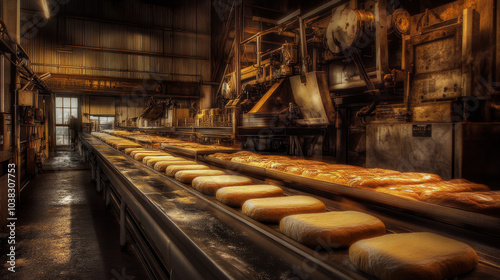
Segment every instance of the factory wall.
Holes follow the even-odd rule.
[[[153,79],[159,81],[188,82],[200,83],[201,104],[208,107],[210,102],[202,99],[209,98],[211,90],[210,47],[210,1],[197,0],[177,1],[165,1],[165,4],[156,5],[138,1],[127,0],[123,1],[99,0],[82,1],[66,0],[50,1],[52,9],[50,20],[44,19],[38,0],[27,0],[21,2],[21,42],[30,56],[33,68],[38,73],[51,72],[53,76],[62,75],[68,78],[85,76],[140,80]]]

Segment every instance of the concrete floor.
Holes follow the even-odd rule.
[[[18,209],[16,233],[16,273],[7,271],[7,250],[6,239],[1,239],[0,250],[1,256],[0,279],[134,279],[150,279],[144,267],[138,257],[133,247],[129,245],[125,252],[121,250],[119,243],[119,226],[115,214],[105,207],[101,195],[96,192],[95,186],[90,180],[90,172],[86,170],[71,170],[70,165],[79,169],[82,165],[72,160],[77,157],[75,152],[57,153],[55,158],[50,159],[51,170],[60,170],[56,172],[47,172],[36,176],[21,194],[21,203]]]
[[[50,154],[50,157],[43,163],[42,167],[42,171],[51,171],[72,170],[83,170],[88,169],[86,164],[81,161],[81,157],[77,152],[70,150],[61,150]]]

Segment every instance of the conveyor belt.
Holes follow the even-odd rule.
[[[178,229],[179,241],[190,247],[193,254],[206,258],[203,262],[219,264],[205,266],[221,271],[224,276],[238,278],[252,278],[267,279],[289,278],[296,274],[303,279],[305,268],[315,275],[310,279],[333,278],[364,278],[368,276],[358,271],[348,260],[347,250],[322,250],[318,253],[280,234],[276,225],[267,225],[256,222],[243,215],[240,211],[221,204],[213,198],[197,192],[190,187],[169,178],[109,147],[93,137],[83,136],[84,140],[95,149],[103,161],[115,168],[115,172],[120,173],[131,183],[130,187],[135,188],[138,195],[143,196],[144,203],[153,205],[154,212],[164,220],[168,220],[170,225]],[[312,195],[325,202],[329,210],[360,210],[378,217],[385,223],[389,232],[430,231],[466,242],[477,250],[481,261],[477,269],[462,277],[466,279],[483,279],[495,277],[500,274],[499,250],[494,246],[499,242],[498,238],[477,232],[430,220],[374,204],[361,203],[352,199],[316,190],[294,186],[290,188],[284,185],[284,189],[287,194],[305,194]],[[255,178],[257,184],[262,182]]]
[[[229,213],[212,204],[194,195],[190,191],[148,168],[92,137],[83,134],[82,139],[90,146],[98,158],[99,163],[112,174],[107,174],[108,178],[117,177],[126,186],[128,191],[148,210],[151,216],[162,227],[174,244],[182,248],[181,250],[200,271],[199,275],[206,279],[219,279],[223,278],[244,279],[280,279],[297,277],[297,271],[304,273],[300,266],[305,262],[315,264],[316,270],[307,272],[313,279],[347,278],[360,279],[366,278],[340,266],[338,268],[331,267],[291,246],[286,246],[274,240],[262,232],[255,229],[248,224],[236,219]]]

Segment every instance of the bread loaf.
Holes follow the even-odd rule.
[[[216,193],[216,199],[222,203],[232,207],[241,207],[244,202],[250,199],[258,198],[271,197],[284,196],[284,191],[280,188],[276,186],[270,185],[244,185],[246,186],[224,187],[219,189]]]
[[[387,175],[385,174],[372,176],[360,177],[355,178],[349,181],[349,185],[353,187],[368,188],[374,188],[382,186],[390,185],[417,184],[425,183],[436,182],[442,181],[441,177],[435,174],[418,173],[412,172],[408,172],[400,175]]]
[[[133,157],[138,153],[153,153],[157,152],[155,153],[161,152],[160,150],[146,149],[138,149],[136,150],[135,150],[131,152],[130,151],[130,156]]]
[[[142,162],[143,158],[149,156],[156,156],[154,157],[162,156],[166,156],[170,155],[162,152],[145,152],[143,153],[137,153],[134,155],[134,159],[135,159]]]
[[[284,234],[297,241],[315,249],[318,245],[321,248],[330,247],[334,248],[347,247],[359,240],[379,236],[385,234],[385,226],[382,221],[370,215],[355,211],[332,211],[332,212],[292,215],[284,217],[280,222],[280,231]]]
[[[198,164],[197,162],[193,161],[182,160],[174,159],[176,160],[160,161],[156,162],[154,165],[154,169],[161,172],[164,172],[168,166],[173,165],[194,165]]]
[[[171,165],[167,167],[165,172],[167,176],[174,177],[175,175],[178,171],[189,170],[207,170],[211,169],[207,166],[203,165],[196,164],[198,165]]]
[[[148,161],[153,160],[165,160],[170,159],[175,157],[167,153],[163,154],[165,155],[158,156],[152,155],[154,156],[147,156],[142,159],[142,161],[144,164],[148,164]]]
[[[421,194],[421,200],[427,202],[461,209],[469,211],[479,212],[488,214],[492,214],[496,216],[500,216],[500,191],[474,192],[459,192],[455,193],[437,192],[428,192],[426,191]]]
[[[361,240],[353,244],[349,249],[349,257],[352,263],[361,270],[368,274],[384,280],[409,279],[429,279],[434,280],[449,279],[472,270],[478,263],[478,257],[474,249],[468,245],[458,241],[432,233],[422,232],[417,233],[410,233],[392,234]]]
[[[473,183],[462,179],[457,180],[443,181],[429,183],[410,185],[392,185],[381,187],[375,188],[376,191],[393,195],[417,200],[421,200],[421,195],[426,192],[426,197],[430,197],[434,194],[441,193],[474,192],[475,191],[488,191],[489,187],[485,185]]]
[[[175,173],[175,179],[183,183],[189,184],[196,178],[201,176],[206,177],[210,176],[223,175],[225,174],[225,172],[220,170],[200,169],[202,170],[185,170],[179,171]]]
[[[116,147],[118,150],[123,150],[127,148],[138,148],[143,147],[139,144],[133,143],[124,143],[120,144],[117,144]]]
[[[278,223],[283,217],[295,214],[314,213],[325,212],[326,208],[322,201],[312,197],[299,195],[295,196],[276,197],[266,198],[260,198],[247,200],[242,206],[242,212],[253,219],[258,221],[272,223]]]
[[[203,176],[195,178],[192,182],[192,186],[197,190],[205,194],[210,195],[215,195],[216,191],[222,187],[248,185],[252,184],[252,180],[248,178],[243,176],[233,175],[222,175],[220,176]]]
[[[125,150],[124,148],[124,153],[126,154],[130,154],[134,151],[138,151],[136,152],[143,151],[151,151],[151,149],[145,148],[126,148]]]
[[[186,159],[179,157],[169,156],[161,157],[153,156],[147,160],[146,165],[154,168],[155,164],[161,161],[186,161]],[[144,159],[143,160],[144,162]]]

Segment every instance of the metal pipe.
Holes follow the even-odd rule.
[[[406,74],[405,76],[404,87],[404,100],[406,107],[406,120],[407,122],[411,122],[412,118],[411,109],[410,87],[411,76],[411,72],[409,70],[405,70]]]
[[[97,192],[100,192],[101,190],[101,168],[98,164],[97,166],[97,173],[96,180]]]
[[[306,41],[305,28],[302,17],[299,17],[300,40],[301,58],[301,74],[304,75],[308,72],[307,65],[307,46]]]
[[[173,54],[163,53],[159,53],[144,51],[131,50],[119,49],[110,48],[98,47],[85,46],[77,45],[63,45],[63,47],[73,48],[80,49],[86,49],[99,51],[106,52],[114,52],[119,53],[134,54],[150,56],[168,57],[181,58],[189,59],[202,60],[209,60],[209,58],[203,57],[184,55]]]
[[[201,75],[195,74],[189,74],[173,73],[157,72],[151,71],[131,70],[115,69],[115,68],[97,67],[77,66],[69,65],[49,64],[43,63],[31,63],[31,65],[37,66],[50,67],[60,68],[81,69],[88,70],[111,71],[119,72],[134,73],[140,73],[155,74],[159,74],[171,76],[181,76],[201,78]],[[62,75],[60,74],[54,74],[52,75],[55,79],[56,78]]]
[[[318,52],[316,47],[314,47],[313,50],[312,69],[312,71],[317,71],[317,64],[318,56]]]
[[[14,149],[14,163],[20,168],[16,168],[16,178],[18,178],[17,183],[16,190],[18,194],[20,194],[21,190],[21,167],[20,144],[21,146],[20,137],[19,111],[18,106],[18,89],[20,88],[19,81],[19,76],[15,65],[11,65],[11,82],[10,89],[13,94],[13,99],[12,97],[11,102],[13,109],[12,122],[11,126],[13,139],[15,141],[12,141]],[[20,200],[20,195],[17,195],[16,198],[18,204]]]
[[[341,3],[346,2],[348,1],[346,0],[333,0],[329,2],[310,11],[302,16],[302,19],[306,19],[312,16],[322,12],[325,10],[330,9],[334,6]]]
[[[50,94],[51,98],[51,108],[50,112],[52,120],[51,124],[52,123],[50,131],[51,141],[51,151],[55,151],[56,145],[56,108],[55,110],[56,104],[56,98],[55,93],[51,92]]]
[[[5,104],[5,59],[3,55],[0,55],[0,113],[1,113],[5,112],[4,107],[5,107],[4,102]]]
[[[259,32],[257,33],[248,38],[241,42],[242,45],[246,44],[252,41],[256,40],[257,36],[262,36],[268,34],[274,33],[278,33],[283,36],[291,37],[295,37],[296,35],[295,33],[291,32],[282,31],[282,29],[277,26],[261,32]],[[288,24],[290,24],[294,22],[293,20],[292,22]]]
[[[94,163],[91,162],[91,181],[94,181],[95,179],[95,167]]]
[[[250,7],[252,7],[258,9],[270,11],[272,12],[285,13],[284,11],[274,9],[266,7],[254,5],[249,3],[245,3],[245,6]]]
[[[261,36],[259,35],[256,42],[257,46],[256,52],[258,53],[256,55],[257,59],[257,80],[260,76],[261,58]]]
[[[123,248],[126,244],[126,206],[127,206],[124,198],[122,198],[120,206],[120,244]]]
[[[277,21],[277,24],[280,25],[290,20],[291,19],[296,17],[300,15],[302,10],[298,9],[293,12],[283,17]]]
[[[241,6],[237,5],[235,8],[235,36],[234,51],[235,55],[234,56],[235,71],[236,77],[236,98],[241,94],[241,61],[240,62],[241,54],[241,41],[240,36],[241,28],[240,23],[241,25],[240,18]],[[232,129],[232,140],[236,139],[237,130],[238,122],[238,110],[235,106],[232,113],[233,117]]]

